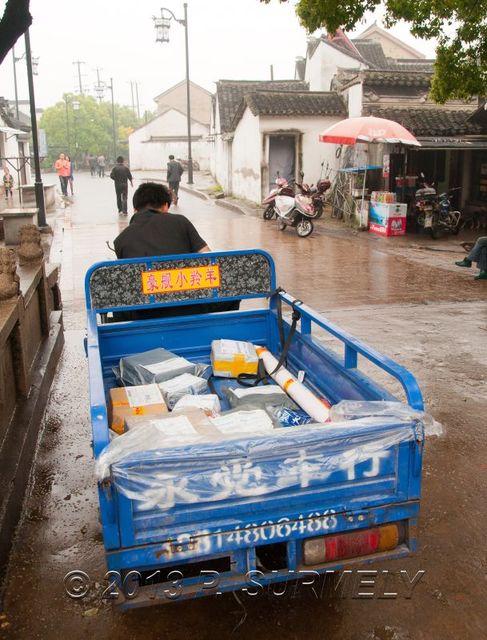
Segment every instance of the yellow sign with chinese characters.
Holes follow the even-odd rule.
[[[161,294],[182,291],[194,290],[220,287],[220,269],[218,265],[207,265],[209,266],[151,271],[146,271],[142,272],[142,290],[144,294]]]

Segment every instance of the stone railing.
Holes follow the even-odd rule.
[[[42,423],[42,418],[52,381],[64,342],[61,305],[58,283],[58,267],[45,264],[36,227],[24,228],[24,241],[17,250],[0,248],[0,488],[0,585],[6,565],[14,531],[20,516]]]

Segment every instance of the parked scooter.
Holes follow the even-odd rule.
[[[296,186],[301,192],[301,194],[312,198],[314,208],[316,211],[315,219],[322,217],[325,197],[325,193],[330,187],[332,183],[328,180],[321,179],[317,182],[316,187],[312,185],[310,186],[305,183],[300,184],[296,182]]]
[[[310,235],[314,228],[312,219],[316,218],[322,204],[321,199],[310,194],[298,193],[294,197],[282,195],[276,197],[275,202],[275,209],[277,213],[279,230],[283,231],[288,226],[294,227],[300,237],[306,237]]]
[[[278,195],[286,195],[290,197],[294,197],[294,191],[292,187],[290,187],[288,181],[284,178],[279,177],[278,173],[275,182],[277,187],[271,190],[267,197],[264,199],[263,204],[267,206],[263,213],[263,218],[266,220],[271,220],[274,216],[277,217],[277,213],[275,209],[275,200]]]

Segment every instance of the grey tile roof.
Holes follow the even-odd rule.
[[[19,120],[13,114],[13,108],[10,104],[9,101],[2,97],[0,97],[0,114],[5,122],[9,127],[23,131],[28,134],[31,130],[30,120],[25,114],[19,113]]]
[[[386,57],[383,50],[382,45],[378,42],[372,40],[360,39],[353,39],[352,41],[355,46],[361,55],[372,68],[379,69],[386,69],[390,68],[390,62]]]
[[[467,135],[477,135],[482,133],[482,127],[467,120],[473,114],[473,110],[440,108],[418,108],[408,109],[382,108],[369,106],[364,115],[371,115],[392,120],[401,124],[416,136],[444,136]]]
[[[299,80],[261,81],[252,81],[218,80],[216,89],[219,111],[221,132],[231,132],[234,128],[232,124],[234,117],[245,94],[261,90],[288,91],[305,91],[309,88],[307,83]]]
[[[382,87],[420,87],[428,89],[430,87],[432,74],[431,72],[417,71],[387,70],[369,70],[361,72],[364,88],[377,86]]]
[[[427,60],[429,59],[396,59],[388,58],[389,68],[394,69],[400,71],[415,71],[433,73],[435,60],[433,59]]]
[[[279,116],[308,116],[331,115],[341,115],[346,117],[347,111],[343,98],[334,92],[314,92],[306,91],[302,92],[284,91],[279,92],[273,91],[260,91],[244,95],[244,100],[254,115]]]

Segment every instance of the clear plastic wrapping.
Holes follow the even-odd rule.
[[[370,482],[382,476],[386,479],[397,473],[397,446],[404,442],[415,440],[420,436],[421,422],[376,417],[359,419],[349,422],[307,425],[290,429],[275,429],[251,436],[235,433],[209,436],[176,424],[172,429],[157,427],[152,420],[145,426],[120,436],[108,445],[97,460],[96,473],[99,481],[110,475],[117,489],[125,496],[137,502],[136,507],[141,510],[169,509],[182,505],[270,495],[289,488],[304,488],[327,482],[333,483],[360,480]]]
[[[442,436],[445,432],[443,425],[437,421],[429,414],[423,411],[419,411],[401,402],[385,401],[366,401],[344,400],[331,407],[330,412],[330,420],[333,422],[338,422],[374,416],[386,416],[403,420],[420,420],[423,424],[425,436]]]

